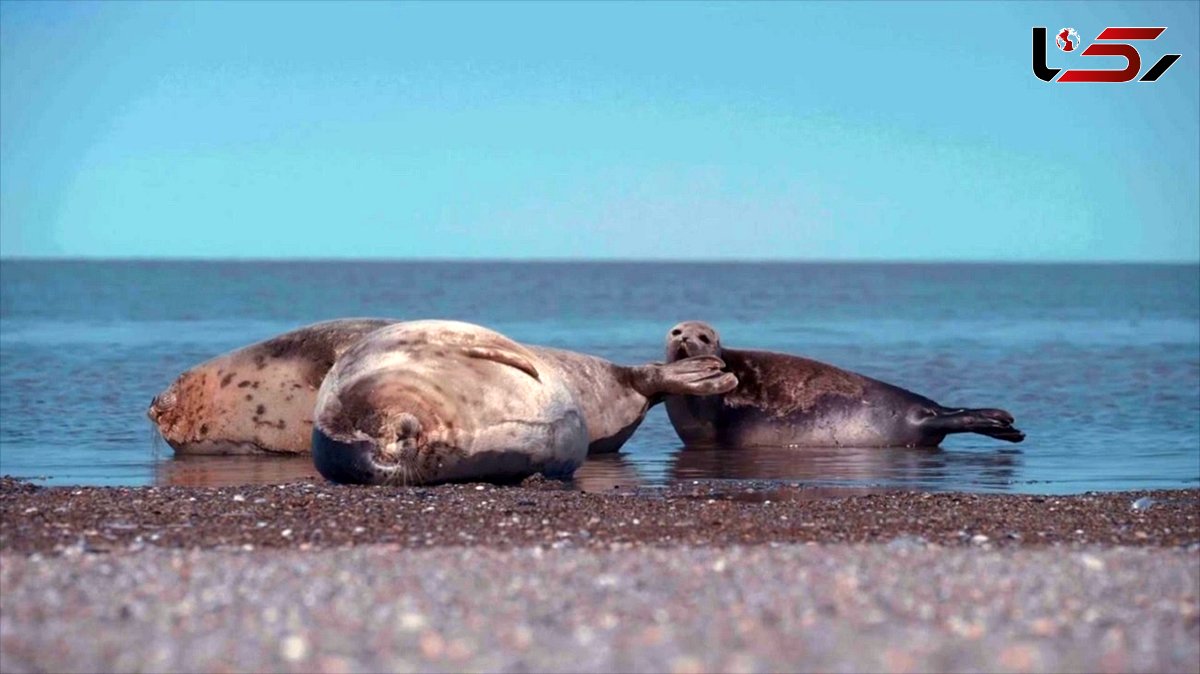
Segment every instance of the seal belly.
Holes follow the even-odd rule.
[[[876,447],[888,444],[887,435],[881,431],[870,404],[863,400],[851,400],[839,395],[819,396],[812,406],[783,416],[774,415],[760,408],[727,408],[722,428],[722,443],[739,446],[808,446],[831,447]]]

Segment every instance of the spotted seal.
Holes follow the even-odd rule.
[[[328,321],[309,325],[216,357],[185,371],[169,387],[154,397],[146,413],[169,445],[179,454],[308,454],[311,448],[312,414],[318,388],[331,366],[346,348],[370,332],[397,321],[387,319],[359,318]]]

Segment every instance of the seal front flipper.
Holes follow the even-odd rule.
[[[462,348],[462,352],[468,357],[478,359],[487,360],[511,366],[524,372],[536,380],[540,380],[539,373],[531,361],[523,355],[509,349],[487,346],[470,346]]]
[[[1025,437],[1024,433],[1013,426],[1014,418],[1008,411],[997,409],[952,409],[940,408],[932,411],[932,415],[921,422],[922,428],[933,432],[946,434],[959,433],[976,433],[1015,443],[1023,441]]]
[[[725,393],[734,389],[739,384],[736,376],[731,373],[722,371],[725,365],[720,358],[713,356],[697,356],[679,360],[666,364],[654,364],[637,368],[647,372],[638,391],[649,397],[668,395],[681,395],[704,396]]]

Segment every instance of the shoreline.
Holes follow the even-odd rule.
[[[600,493],[582,492],[536,476],[517,486],[465,484],[430,487],[349,487],[315,482],[227,487],[41,487],[10,478],[0,478],[0,554],[59,554],[68,549],[102,552],[150,547],[189,548],[233,547],[323,549],[378,543],[405,547],[460,546],[516,547],[534,545],[595,548],[609,545],[712,546],[805,543],[883,543],[908,538],[938,545],[994,547],[1076,545],[1200,548],[1200,489],[1117,492],[1056,496],[884,491],[863,493],[779,485],[760,488],[697,482],[660,489],[613,489]]]

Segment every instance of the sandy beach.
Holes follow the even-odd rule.
[[[234,488],[43,488],[5,478],[0,485],[0,649],[4,671],[572,671],[1196,671],[1200,666],[1200,496],[1197,490],[1092,494],[1064,497],[897,492],[846,494],[773,484],[733,490],[711,483],[588,494],[537,478],[513,487],[468,484],[428,488],[348,488],[313,482]]]

